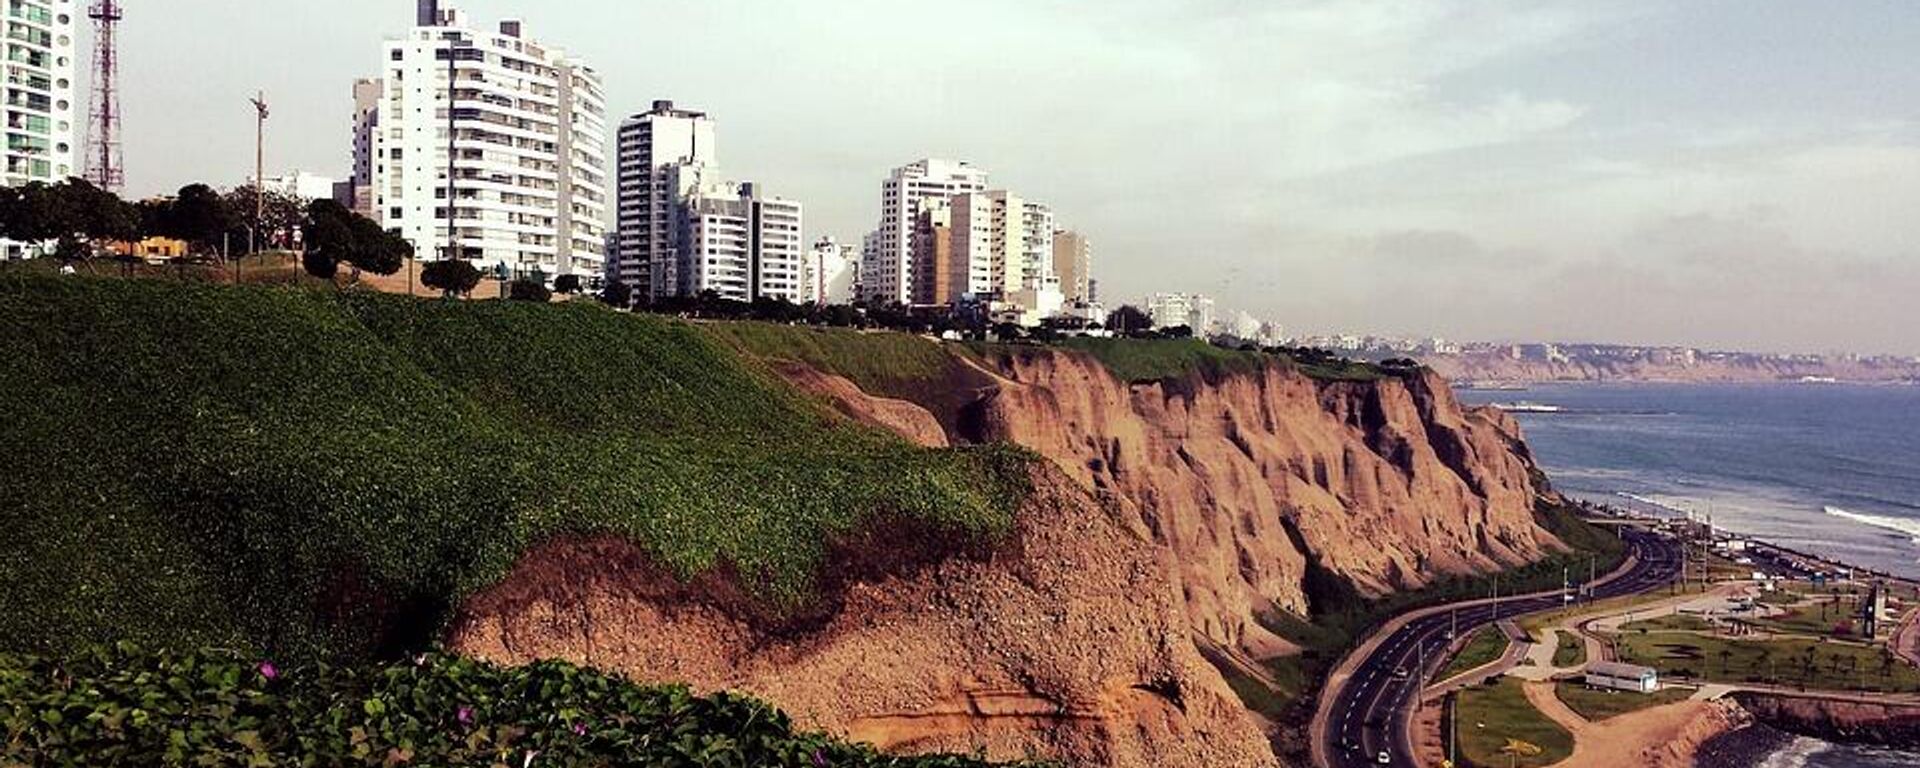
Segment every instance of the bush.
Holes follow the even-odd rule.
[[[552,292],[541,283],[525,279],[512,282],[509,289],[509,300],[541,303],[549,303],[552,298]]]
[[[307,273],[317,278],[330,281],[334,279],[338,272],[338,262],[318,250],[302,254],[301,260],[303,268]]]
[[[423,285],[433,289],[442,291],[446,296],[465,296],[471,293],[479,283],[482,277],[480,271],[469,262],[462,259],[447,259],[428,263],[420,270],[420,279]]]
[[[953,757],[893,758],[819,734],[797,732],[788,716],[758,701],[726,694],[703,699],[680,687],[645,687],[555,661],[512,670],[435,654],[387,667],[285,666],[223,654],[153,656],[122,646],[61,664],[35,659],[0,659],[0,727],[0,765],[132,765],[523,766],[848,766],[950,768],[987,765],[982,761]]]
[[[559,293],[571,295],[580,293],[582,289],[582,283],[579,275],[569,274],[558,276],[555,280],[555,291]]]

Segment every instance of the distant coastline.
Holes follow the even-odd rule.
[[[1713,357],[1698,356],[1680,359],[1647,357],[1612,359],[1561,354],[1541,359],[1515,359],[1511,354],[1489,353],[1435,354],[1421,358],[1421,362],[1451,380],[1464,385],[1495,386],[1555,383],[1764,384],[1796,384],[1816,386],[1843,384],[1912,386],[1920,383],[1920,361],[1891,358],[1814,358],[1736,354]]]

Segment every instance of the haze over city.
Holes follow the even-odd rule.
[[[878,2],[463,2],[459,5],[477,19],[523,17],[531,33],[583,57],[603,74],[616,118],[664,97],[712,113],[723,131],[722,165],[807,203],[807,238],[829,234],[857,242],[878,216],[878,184],[889,168],[925,155],[963,158],[1052,206],[1096,243],[1101,293],[1111,306],[1153,291],[1198,291],[1295,328],[1505,339],[1592,340],[1766,350],[1920,353],[1920,311],[1910,297],[1920,273],[1908,223],[1920,200],[1920,129],[1913,121],[1920,76],[1909,64],[1920,30],[1905,2],[1849,2],[1843,15],[1818,2],[1578,2],[1152,3],[980,2],[932,23],[916,5]],[[123,33],[129,194],[143,197],[198,180],[235,185],[251,174],[252,91],[264,88],[272,104],[268,169],[345,175],[353,79],[376,71],[382,37],[406,31],[413,9],[404,1],[197,0],[190,3],[132,3]]]

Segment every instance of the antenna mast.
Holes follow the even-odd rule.
[[[121,193],[124,186],[124,172],[121,142],[121,116],[119,94],[119,62],[116,33],[123,14],[119,0],[95,0],[89,10],[89,18],[94,21],[95,31],[94,65],[90,116],[91,132],[85,178],[99,188],[117,194]]]

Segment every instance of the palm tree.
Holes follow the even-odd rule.
[[[1510,768],[1517,768],[1518,760],[1522,757],[1535,757],[1541,755],[1544,751],[1541,747],[1527,742],[1515,739],[1508,739],[1506,744],[1499,752],[1510,756]]]

